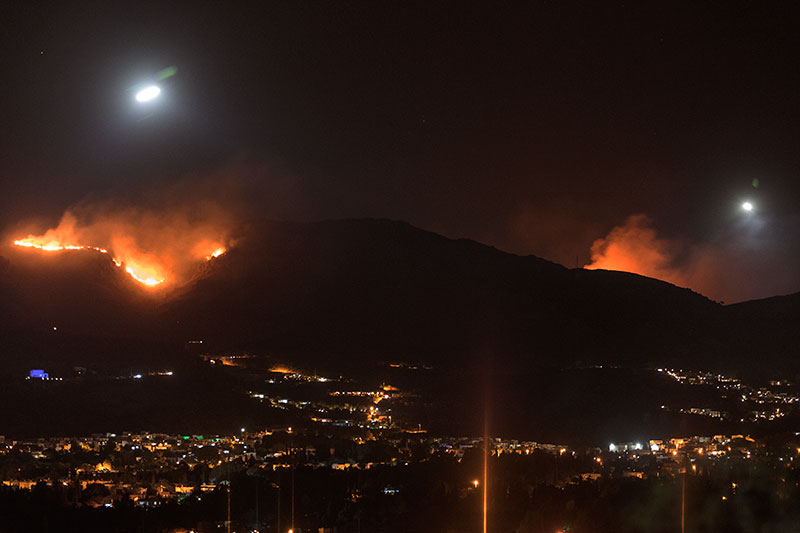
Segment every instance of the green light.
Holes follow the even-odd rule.
[[[177,66],[171,66],[159,71],[156,75],[156,80],[162,80],[169,77],[174,76],[177,72]]]
[[[177,72],[177,67],[171,66],[160,71],[151,79],[147,81],[136,84],[128,88],[128,92],[129,91],[137,93],[141,90],[151,85],[154,81],[158,81],[174,76]]]

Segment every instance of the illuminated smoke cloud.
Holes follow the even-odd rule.
[[[583,268],[625,271],[662,280],[681,287],[687,287],[712,299],[729,303],[795,292],[800,284],[800,270],[779,258],[793,255],[785,243],[792,241],[785,236],[799,234],[797,221],[759,220],[733,224],[712,243],[688,244],[682,241],[663,238],[658,235],[647,215],[637,214],[629,217],[623,225],[613,228],[607,236],[594,241],[591,248],[591,262]]]
[[[672,259],[676,245],[666,240],[658,238],[649,218],[642,214],[638,214],[629,217],[624,225],[613,228],[606,237],[595,240],[591,248],[591,263],[584,267],[588,269],[599,269],[625,271],[659,279],[681,286],[685,281],[681,273],[675,270],[672,265]]]
[[[39,250],[43,253],[57,253],[63,250],[85,249],[109,255],[117,266],[124,269],[132,278],[147,286],[173,286],[183,284],[193,276],[199,265],[225,253],[230,246],[231,232],[234,225],[230,207],[223,206],[221,201],[185,196],[181,199],[181,186],[141,202],[145,207],[124,204],[117,201],[86,202],[66,210],[57,226],[38,234],[17,238],[13,244]]]

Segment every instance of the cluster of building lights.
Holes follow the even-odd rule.
[[[713,387],[720,393],[720,399],[734,399],[741,404],[748,402],[768,407],[767,409],[751,409],[747,418],[752,421],[773,421],[786,416],[795,405],[800,403],[800,396],[787,390],[793,384],[785,380],[772,380],[769,387],[754,388],[736,378],[704,371],[690,371],[659,368],[658,372],[662,373],[684,385]],[[717,408],[703,407],[684,407],[676,410],[682,413],[703,416],[720,419],[731,419],[731,413]],[[662,404],[662,409],[671,410],[668,406]],[[739,418],[739,422],[744,422],[746,418]]]

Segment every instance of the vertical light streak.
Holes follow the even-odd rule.
[[[483,533],[487,533],[488,529],[487,530],[488,523],[487,519],[488,503],[488,465],[490,453],[489,450],[489,420],[488,405],[485,411],[484,430],[484,459],[483,482]]]
[[[290,532],[294,533],[295,529],[295,471],[297,462],[297,458],[294,452],[293,438],[294,440],[293,433],[290,438],[290,452],[292,455],[291,484],[291,527]],[[289,428],[290,433],[292,428]]]
[[[295,469],[293,465],[291,475],[292,475],[291,480],[291,497],[292,495],[291,502],[291,531],[294,532],[295,522]]]
[[[686,479],[686,469],[684,465],[684,470],[682,478],[681,503],[681,533],[685,533],[685,501]]]
[[[278,479],[277,510],[277,527],[276,529],[279,533],[281,530],[281,495],[282,485],[281,474],[279,470],[278,475]]]
[[[231,490],[230,483],[230,471],[229,473],[229,477],[227,491],[227,514],[226,529],[227,533],[231,533],[231,501],[230,488]]]

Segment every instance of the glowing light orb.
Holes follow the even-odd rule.
[[[144,88],[140,90],[136,93],[135,97],[137,101],[142,103],[151,101],[158,97],[161,91],[159,87],[155,85],[151,85]]]
[[[753,211],[754,207],[752,203],[748,201],[747,201],[742,204],[742,209],[748,212],[749,212]]]

